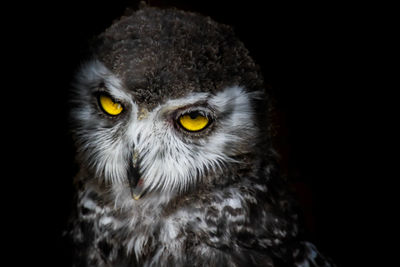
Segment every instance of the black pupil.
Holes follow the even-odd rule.
[[[197,112],[192,112],[187,115],[189,115],[191,119],[196,119],[200,114]]]

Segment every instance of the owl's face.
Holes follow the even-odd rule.
[[[231,30],[207,19],[191,14],[174,11],[172,15],[158,10],[146,9],[116,23],[101,36],[101,43],[93,59],[83,66],[77,78],[74,91],[72,116],[74,123],[74,134],[78,150],[79,158],[90,173],[97,178],[112,184],[129,185],[135,199],[143,198],[150,192],[182,192],[200,184],[224,177],[214,175],[221,170],[240,163],[244,155],[251,153],[258,137],[253,101],[260,96],[257,71],[242,44],[231,36]],[[165,19],[172,16],[172,20]]]

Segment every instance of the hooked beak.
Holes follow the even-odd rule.
[[[129,166],[128,173],[128,180],[131,192],[133,199],[138,200],[145,194],[143,179],[141,178],[140,169],[140,160],[138,152],[134,150]]]

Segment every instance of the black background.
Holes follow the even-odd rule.
[[[336,261],[339,266],[361,266],[360,260],[370,260],[359,252],[367,234],[362,223],[365,204],[365,189],[361,180],[369,179],[359,170],[359,150],[364,140],[357,130],[365,117],[359,112],[359,90],[363,88],[358,78],[361,66],[365,61],[363,45],[359,41],[359,37],[364,34],[366,21],[358,16],[360,9],[331,3],[299,4],[283,3],[279,5],[254,1],[237,2],[231,1],[150,1],[152,5],[173,6],[205,14],[220,22],[232,25],[239,36],[263,71],[266,82],[276,100],[276,147],[281,156],[282,172],[296,191],[303,208],[308,236],[319,248]],[[73,192],[72,179],[77,170],[73,160],[74,150],[68,128],[68,92],[74,73],[84,57],[88,41],[101,32],[123,13],[127,6],[135,6],[138,1],[87,1],[83,3],[64,1],[51,4],[18,4],[14,7],[2,7],[2,15],[9,15],[3,25],[12,25],[11,30],[3,29],[2,34],[4,59],[3,64],[12,70],[11,74],[3,73],[4,84],[10,84],[3,92],[12,91],[12,96],[6,98],[10,106],[4,114],[3,131],[18,140],[16,148],[6,154],[10,162],[3,172],[15,184],[3,187],[7,203],[13,203],[11,210],[5,209],[5,218],[18,229],[12,232],[8,247],[12,253],[5,255],[17,266],[23,263],[56,266],[70,266],[69,247],[61,237],[69,216]],[[8,146],[9,136],[3,139],[3,147]]]

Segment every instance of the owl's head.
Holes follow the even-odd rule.
[[[108,183],[128,185],[136,200],[150,192],[183,192],[196,185],[226,178],[220,171],[242,164],[260,145],[260,125],[265,114],[259,113],[268,108],[261,105],[263,82],[259,71],[242,43],[235,37],[231,28],[217,23],[206,17],[196,14],[181,11],[144,8],[129,16],[123,17],[100,35],[91,60],[83,65],[77,76],[72,102],[73,131],[81,164],[94,177]]]

